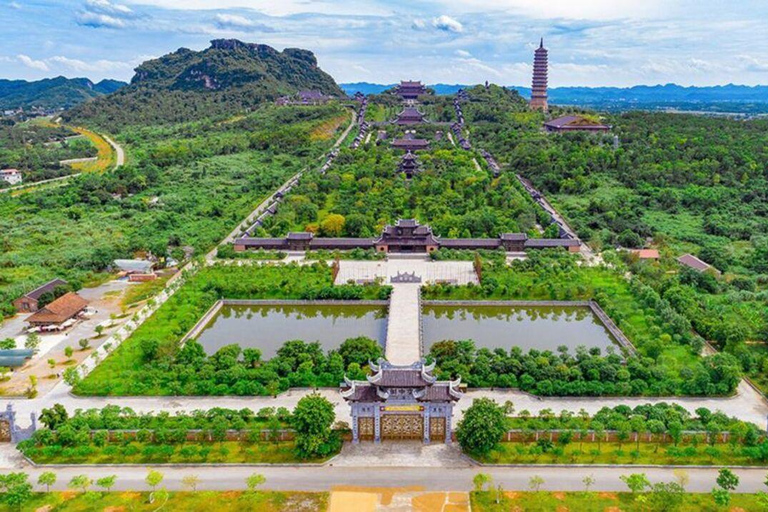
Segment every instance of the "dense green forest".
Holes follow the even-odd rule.
[[[86,78],[67,78],[61,76],[53,78],[34,81],[0,79],[0,110],[34,107],[48,109],[61,109],[73,107],[90,99],[112,93],[126,84],[120,81],[105,79],[95,84]]]
[[[349,118],[340,106],[279,108],[266,106],[251,114],[229,122],[201,121],[167,128],[153,127],[130,128],[118,137],[130,150],[131,163],[114,171],[84,174],[64,188],[47,189],[16,196],[9,194],[0,194],[0,308],[6,315],[12,312],[10,301],[52,277],[62,277],[76,284],[96,280],[116,257],[130,257],[137,251],[150,251],[157,256],[174,255],[178,260],[184,253],[183,247],[192,247],[196,256],[207,252],[251,211],[268,194],[327,149],[329,141]]]
[[[397,171],[399,155],[383,147],[365,146],[358,150],[346,150],[341,153],[328,173],[312,175],[302,182],[288,197],[276,216],[264,223],[264,230],[271,235],[282,235],[289,231],[308,230],[327,236],[371,237],[379,234],[384,226],[402,218],[416,218],[432,227],[436,234],[448,237],[497,237],[500,233],[531,231],[537,220],[535,207],[521,191],[516,180],[508,175],[495,180],[485,168],[477,169],[473,162],[476,154],[456,149],[432,151],[418,154],[423,171],[410,180]]]
[[[540,129],[545,115],[528,111],[524,102],[508,91],[474,87],[464,109],[474,141],[491,150],[508,172],[516,172],[526,177],[555,204],[582,237],[623,271],[631,271],[641,285],[649,287],[706,339],[739,358],[745,371],[760,385],[767,389],[768,352],[763,344],[768,338],[768,133],[768,122],[761,120],[746,121],[685,115],[633,112],[603,117],[602,121],[614,127],[610,134],[546,134]],[[674,259],[689,251],[724,273],[720,278],[681,267]],[[659,248],[661,261],[642,261],[624,252],[621,258],[611,257],[613,246]],[[567,114],[571,110],[554,108],[551,117]],[[479,99],[487,96],[498,109]],[[614,134],[618,139],[618,147],[614,147]]]
[[[198,119],[237,114],[258,107],[262,102],[275,100],[282,95],[294,94],[299,90],[317,90],[342,97],[343,93],[331,76],[320,70],[312,51],[290,48],[280,52],[266,45],[244,43],[236,40],[214,40],[209,48],[199,52],[183,48],[159,58],[147,61],[138,67],[130,85],[106,97],[95,99],[63,114],[65,120],[85,123],[110,131],[117,131],[129,125],[150,125],[180,123]]]
[[[66,175],[73,173],[71,167],[58,163],[63,160],[93,157],[97,155],[97,149],[88,138],[81,136],[69,128],[41,121],[32,121],[17,124],[9,123],[0,125],[0,169],[15,168],[23,172],[24,183],[34,182]],[[10,185],[0,180],[0,188]]]

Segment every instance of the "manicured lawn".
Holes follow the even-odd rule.
[[[156,497],[154,503],[149,503],[150,492],[110,492],[106,493],[90,491],[86,494],[70,492],[35,493],[30,501],[20,508],[0,505],[0,511],[52,511],[81,512],[97,510],[122,511],[153,511],[157,510],[198,512],[216,512],[254,510],[261,512],[313,512],[326,510],[328,505],[328,493],[292,492],[242,492],[236,491],[220,492],[210,491],[169,493],[168,501],[163,505]]]
[[[682,502],[679,507],[666,509],[652,508],[646,503],[629,493],[589,492],[505,492],[500,504],[496,504],[496,497],[491,492],[471,492],[471,509],[476,512],[498,512],[517,511],[536,512],[540,511],[619,512],[627,512],[655,510],[676,510],[680,512],[719,511],[727,510],[736,511],[764,510],[757,494],[732,494],[730,505],[726,507],[718,507],[710,494],[689,493],[682,496]]]
[[[323,462],[325,459],[311,460],[301,460],[295,454],[295,442],[259,442],[255,443],[232,441],[210,443],[188,442],[178,445],[149,445],[137,442],[133,442],[123,445],[110,444],[104,447],[87,447],[94,453],[82,454],[78,447],[66,449],[57,453],[49,448],[28,448],[28,455],[38,464],[118,464],[171,463],[266,463],[275,464],[284,463]]]
[[[663,465],[669,464],[682,465],[748,465],[761,466],[766,465],[744,454],[739,446],[734,448],[729,445],[720,444],[710,447],[702,443],[697,446],[681,443],[677,448],[671,443],[654,443],[640,442],[638,451],[634,441],[625,441],[621,446],[616,442],[584,442],[582,446],[576,441],[564,447],[555,444],[555,448],[543,454],[536,447],[536,443],[507,442],[501,443],[485,457],[477,457],[481,462],[493,464],[618,464]]]

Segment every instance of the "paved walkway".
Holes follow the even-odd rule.
[[[391,363],[397,365],[409,365],[421,359],[420,313],[419,300],[420,284],[404,284],[393,284],[393,292],[390,298],[388,316],[386,344],[386,359]]]
[[[371,442],[363,442],[356,444],[346,442],[340,455],[330,463],[335,467],[469,467],[473,465],[467,458],[463,457],[457,444],[448,444],[437,442],[426,445],[419,441],[405,441],[399,442],[385,441],[378,444]]]
[[[479,472],[491,475],[494,483],[502,485],[505,490],[528,490],[531,476],[538,475],[545,479],[541,490],[562,491],[584,491],[583,477],[591,474],[595,480],[592,491],[627,491],[626,484],[620,480],[620,476],[640,472],[645,473],[652,483],[675,481],[673,468],[591,467],[577,467],[443,468],[405,467],[391,468],[307,467],[199,466],[183,467],[175,466],[163,467],[151,466],[164,474],[163,486],[172,491],[185,489],[181,479],[190,474],[199,476],[198,490],[246,490],[245,479],[254,473],[262,474],[266,479],[263,489],[278,490],[329,491],[351,489],[363,490],[366,486],[375,493],[387,489],[394,492],[440,491],[468,491],[472,489],[472,479]],[[76,475],[87,474],[92,480],[111,475],[117,475],[115,490],[149,490],[144,480],[150,466],[130,467],[111,466],[95,467],[71,466],[54,469],[58,478],[52,490],[67,490],[67,483]],[[686,489],[690,492],[709,492],[716,484],[718,469],[691,469],[686,470],[690,479]],[[765,468],[733,470],[741,480],[736,492],[751,492],[764,491]],[[41,467],[27,469],[31,482],[36,482],[41,473],[52,469]]]

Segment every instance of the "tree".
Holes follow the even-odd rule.
[[[491,484],[493,478],[489,475],[484,473],[478,473],[473,479],[473,485],[476,492],[482,491],[486,484]]]
[[[95,328],[95,332],[97,333],[97,337],[101,337],[103,333],[105,328],[104,326],[99,324]]]
[[[266,479],[262,474],[254,473],[246,478],[246,485],[250,492],[255,492],[257,488],[265,483]]]
[[[507,429],[506,424],[506,416],[503,408],[494,401],[487,398],[474,399],[472,405],[466,410],[462,419],[458,424],[456,434],[460,445],[465,451],[479,455],[485,455],[498,445]]]
[[[345,217],[339,214],[330,214],[322,220],[320,227],[322,234],[329,237],[340,237],[343,233],[346,220]]]
[[[40,474],[37,481],[38,485],[45,486],[46,488],[46,492],[50,492],[50,487],[56,483],[57,477],[55,473],[50,471],[48,472],[44,472]]]
[[[714,502],[719,506],[723,507],[727,507],[730,502],[730,492],[727,490],[718,488],[714,488],[711,492],[713,497]]]
[[[103,477],[96,480],[96,485],[104,489],[109,492],[116,482],[117,476],[112,474],[111,476]]]
[[[64,350],[65,356],[70,360],[74,352],[73,348],[71,346],[67,346]]]
[[[77,367],[73,367],[67,368],[64,372],[63,378],[66,384],[73,387],[77,385],[82,379],[82,377]]]
[[[51,369],[51,370],[55,369],[56,364],[56,360],[52,358],[49,358],[47,361],[48,364]]]
[[[19,472],[0,475],[0,502],[20,510],[24,504],[32,498],[33,485],[29,483],[27,474]]]
[[[296,433],[296,446],[299,456],[303,458],[313,458],[327,455],[338,448],[338,439],[330,429],[335,419],[334,405],[319,394],[314,393],[302,398],[295,407],[291,421]]]
[[[739,477],[735,474],[728,468],[724,468],[719,471],[718,476],[716,480],[717,485],[721,488],[728,491],[733,491],[738,487],[739,483]]]
[[[541,476],[537,475],[533,475],[529,480],[529,488],[534,492],[538,492],[543,484],[544,480]]]
[[[677,483],[673,482],[666,483],[661,482],[652,485],[650,489],[650,493],[647,499],[647,502],[651,510],[663,512],[677,510],[683,502],[685,490]]]
[[[595,479],[593,475],[586,475],[582,480],[585,486],[585,492],[589,492],[590,491],[590,487],[595,484]]]
[[[77,475],[72,478],[69,483],[67,487],[74,489],[80,489],[83,493],[87,492],[88,488],[92,485],[92,480],[85,475]]]
[[[676,481],[684,491],[690,480],[688,472],[684,469],[677,468],[673,472]]]
[[[25,344],[25,348],[30,349],[37,351],[38,348],[41,342],[40,336],[36,333],[30,333],[26,338]]]
[[[164,478],[164,474],[158,471],[154,470],[150,470],[145,478],[147,485],[151,487],[154,492],[157,486],[161,484]]]
[[[62,425],[68,421],[68,414],[65,407],[61,404],[57,403],[51,408],[43,408],[39,418],[40,422],[48,428],[53,431],[57,430]]]
[[[200,480],[198,476],[193,474],[185,475],[182,479],[182,485],[193,492],[196,491],[196,488]]]
[[[619,477],[627,486],[633,494],[639,493],[651,485],[647,477],[644,473],[635,473],[637,474],[623,475]]]
[[[90,340],[86,338],[85,338],[78,340],[78,343],[83,351],[87,350],[89,348],[90,344]]]

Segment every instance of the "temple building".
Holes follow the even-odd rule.
[[[426,87],[419,81],[401,81],[400,85],[397,88],[397,93],[404,99],[409,100],[413,100],[417,99],[421,95],[426,94]]]
[[[563,132],[581,131],[594,132],[608,132],[612,127],[582,116],[565,116],[546,122],[544,125],[545,131],[558,133]]]
[[[460,238],[452,239],[439,237],[433,234],[431,227],[419,224],[415,219],[400,219],[393,225],[386,226],[378,238],[331,238],[315,237],[311,232],[289,233],[285,238],[258,238],[244,236],[234,241],[234,250],[238,252],[255,249],[290,251],[371,249],[387,253],[427,253],[443,248],[474,250],[481,249],[498,250],[502,249],[507,252],[522,252],[532,249],[561,248],[573,253],[580,252],[580,241],[569,237],[548,239],[529,238],[525,233],[503,233],[497,238]]]
[[[404,173],[407,179],[411,179],[416,173],[421,172],[418,163],[417,158],[412,152],[408,151],[403,157],[400,162],[398,169],[399,172]]]
[[[399,113],[395,123],[399,125],[410,125],[419,124],[424,121],[424,114],[415,107],[411,106],[407,106]]]
[[[425,139],[411,138],[393,139],[392,146],[393,149],[398,149],[411,152],[419,150],[424,150],[429,148],[430,142]]]
[[[548,111],[547,93],[548,77],[548,51],[543,45],[543,37],[540,44],[535,52],[533,70],[532,91],[530,105],[532,109],[537,110]]]
[[[451,443],[453,406],[463,395],[459,390],[460,381],[438,381],[432,374],[435,364],[427,365],[423,360],[408,366],[395,366],[380,358],[377,364],[369,363],[374,374],[367,377],[367,381],[354,381],[346,378],[340,394],[351,406],[353,442],[392,440],[422,440],[425,444],[435,441]]]

